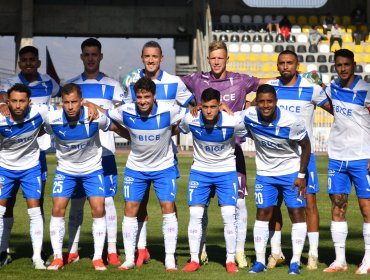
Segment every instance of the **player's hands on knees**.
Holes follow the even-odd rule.
[[[9,108],[7,104],[4,103],[0,105],[0,113],[5,117],[9,116],[10,114]]]
[[[294,192],[297,187],[298,189],[297,198],[300,197],[305,198],[306,196],[306,182],[305,178],[296,178],[293,185],[293,190]]]

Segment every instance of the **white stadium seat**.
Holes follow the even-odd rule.
[[[270,53],[274,52],[274,48],[272,44],[264,44],[263,47],[263,52],[266,53]]]
[[[330,76],[327,74],[322,74],[322,81],[323,83],[328,85],[330,82]]]
[[[365,69],[364,67],[364,71],[367,73],[370,73],[370,64],[366,64]]]
[[[262,45],[260,44],[253,44],[251,50],[251,51],[255,53],[259,53],[262,52]]]
[[[314,70],[317,71],[318,69],[317,65],[312,63],[311,63],[307,65],[307,69],[306,70],[307,72],[314,71]]]
[[[240,47],[240,52],[249,53],[250,51],[250,45],[246,43],[242,43]]]
[[[232,53],[238,53],[239,51],[239,44],[237,43],[230,43],[228,46],[228,51]]]
[[[291,33],[293,34],[297,34],[301,33],[301,27],[298,25],[293,25],[291,28]]]
[[[297,42],[300,43],[306,43],[308,42],[308,38],[306,34],[299,34],[297,38]]]
[[[328,44],[319,44],[319,53],[330,53],[330,49]]]

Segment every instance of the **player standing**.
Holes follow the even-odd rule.
[[[18,65],[21,71],[18,75],[9,78],[3,81],[0,85],[0,110],[6,114],[9,114],[7,105],[5,104],[8,98],[6,93],[14,84],[23,84],[29,87],[31,91],[31,104],[50,104],[51,98],[57,96],[60,90],[59,86],[48,74],[39,74],[38,69],[41,65],[38,49],[33,46],[26,46],[19,50],[18,54],[19,58]],[[12,196],[8,198],[7,209],[4,218],[4,222],[3,241],[0,250],[0,264],[5,264],[11,260],[10,255],[8,255],[9,241],[12,227],[14,222],[13,211],[16,199],[16,196]],[[41,150],[40,153],[40,157],[42,185],[42,192],[40,200],[40,208],[43,216],[43,199],[47,177],[47,168],[46,155],[45,151],[50,148],[51,144],[50,136],[44,135],[37,138]]]
[[[68,81],[80,85],[82,92],[82,96],[84,100],[89,101],[105,109],[111,109],[122,103],[123,97],[123,90],[118,82],[104,75],[100,70],[100,63],[103,58],[102,47],[100,42],[94,38],[90,38],[83,41],[81,45],[81,53],[80,57],[84,66],[84,72],[76,77]],[[107,248],[108,252],[107,259],[108,263],[112,265],[119,265],[120,263],[117,252],[117,214],[114,202],[114,197],[117,191],[117,168],[114,154],[115,148],[114,136],[112,131],[99,131],[99,135],[103,148],[102,161],[102,165],[104,173],[105,189],[105,207],[107,222],[107,240],[108,244]],[[83,220],[83,208],[85,201],[85,194],[77,192],[72,198],[68,227],[69,229],[69,242],[68,253],[65,257],[65,263],[77,262],[79,258],[78,249],[81,225]]]
[[[339,78],[331,82],[326,91],[333,104],[334,122],[330,132],[328,147],[329,162],[328,167],[328,180],[327,191],[332,202],[331,233],[335,249],[336,259],[324,272],[335,272],[348,270],[345,254],[345,247],[348,230],[346,215],[348,204],[348,196],[351,192],[353,182],[362,216],[364,221],[363,228],[363,234],[365,246],[365,253],[362,262],[355,274],[366,274],[370,272],[370,181],[369,173],[370,165],[370,85],[354,74],[356,65],[353,52],[345,49],[340,49],[334,53],[335,68]]]
[[[214,89],[210,88],[203,91],[201,98],[201,110],[195,118],[189,112],[182,121],[179,126],[180,131],[184,133],[191,132],[193,136],[194,156],[194,160],[190,172],[188,191],[188,201],[190,213],[190,219],[188,227],[188,235],[191,257],[191,261],[184,267],[182,271],[187,272],[193,272],[200,269],[200,264],[199,255],[201,246],[202,226],[202,221],[205,207],[209,204],[210,194],[214,187],[218,197],[224,224],[224,235],[226,243],[227,258],[226,259],[226,270],[230,273],[238,272],[235,262],[236,238],[236,224],[235,211],[237,199],[237,188],[238,182],[234,152],[236,132],[242,132],[246,133],[245,126],[242,118],[235,117],[220,111],[220,92]]]
[[[277,94],[278,102],[278,106],[289,111],[299,119],[304,120],[308,135],[312,140],[313,132],[313,120],[315,107],[320,105],[325,111],[331,112],[330,104],[324,91],[320,86],[311,83],[298,74],[299,63],[296,53],[286,50],[279,54],[277,62],[277,68],[280,74],[279,79],[269,81],[268,84],[274,86]],[[306,203],[305,209],[306,213],[307,229],[310,248],[309,249],[307,268],[310,270],[317,269],[318,259],[319,229],[319,214],[316,203],[316,193],[320,190],[316,166],[315,156],[313,152],[313,143],[311,140],[311,154],[306,176],[307,180]],[[282,218],[280,206],[279,204],[274,210],[273,218],[270,222],[271,250],[271,254],[269,257],[267,267],[272,268],[286,260],[281,249],[281,236]],[[281,204],[281,195],[278,202]]]
[[[307,230],[304,213],[306,186],[305,176],[310,156],[310,141],[303,120],[297,119],[288,112],[278,107],[275,89],[270,85],[262,85],[257,89],[256,98],[257,107],[251,107],[244,111],[242,115],[256,147],[256,168],[257,172],[255,186],[255,199],[257,208],[256,219],[254,226],[254,243],[256,254],[256,261],[249,272],[254,273],[262,272],[266,269],[265,262],[265,255],[267,242],[269,235],[269,222],[273,213],[273,207],[277,205],[278,193],[282,192],[292,224],[292,230],[291,234],[293,253],[288,274],[300,274],[299,265]],[[302,150],[300,154],[299,146]]]

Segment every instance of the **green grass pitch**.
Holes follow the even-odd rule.
[[[107,271],[94,271],[91,266],[90,256],[94,253],[91,232],[91,217],[88,203],[85,207],[85,216],[81,234],[80,251],[81,259],[78,263],[67,265],[63,271],[35,271],[32,267],[31,257],[32,253],[31,242],[29,235],[29,220],[26,210],[25,202],[20,191],[15,211],[15,220],[11,240],[11,254],[14,261],[10,264],[0,268],[0,275],[1,279],[87,279],[160,279],[247,279],[270,279],[274,277],[278,279],[291,279],[295,277],[302,279],[359,279],[354,273],[363,256],[364,249],[362,233],[362,225],[363,221],[354,195],[351,196],[347,218],[349,225],[349,232],[347,240],[347,260],[349,264],[349,271],[330,274],[321,272],[334,258],[334,251],[330,234],[330,202],[325,190],[327,175],[327,156],[317,157],[318,170],[321,188],[317,198],[320,215],[320,234],[319,257],[320,265],[318,271],[307,271],[304,266],[307,261],[307,240],[302,259],[301,275],[295,276],[287,274],[288,266],[284,266],[255,275],[249,274],[245,269],[234,275],[230,275],[226,273],[224,265],[226,255],[223,236],[223,225],[217,201],[213,199],[209,209],[209,225],[207,239],[207,249],[210,261],[208,265],[202,266],[199,272],[188,274],[181,272],[181,268],[185,265],[189,257],[189,251],[187,237],[188,214],[187,197],[187,184],[189,171],[192,160],[192,155],[179,155],[179,167],[182,175],[178,182],[177,202],[179,221],[179,231],[177,252],[179,271],[171,273],[167,273],[164,268],[164,254],[162,230],[162,218],[158,202],[155,193],[151,191],[149,206],[148,245],[153,260],[148,264],[130,271],[118,271],[116,267],[109,266]],[[254,158],[246,158],[248,173],[248,183],[250,194],[246,199],[248,208],[248,227],[246,247],[246,254],[249,259],[254,260],[253,237],[253,226],[255,218],[255,207],[253,193],[253,187],[255,175],[255,167]],[[49,224],[51,212],[51,186],[56,165],[54,155],[48,155],[49,175],[45,198],[46,221],[44,238],[45,250],[51,257],[52,252],[49,235]],[[124,259],[121,225],[123,214],[123,202],[121,189],[123,170],[127,155],[117,155],[117,162],[119,169],[119,191],[115,199],[118,215],[118,246],[121,260]],[[284,253],[289,261],[291,255],[291,243],[290,234],[291,226],[285,206],[283,207],[284,223],[282,240]]]

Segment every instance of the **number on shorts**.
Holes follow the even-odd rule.
[[[192,196],[194,189],[189,189],[189,201],[192,201]]]
[[[256,203],[261,205],[262,203],[263,205],[263,197],[262,193],[258,192],[256,192],[255,195],[255,199]]]
[[[53,188],[53,193],[62,193],[63,189],[63,181],[54,181]]]
[[[124,196],[125,198],[129,198],[130,197],[129,192],[129,185],[124,185]]]

